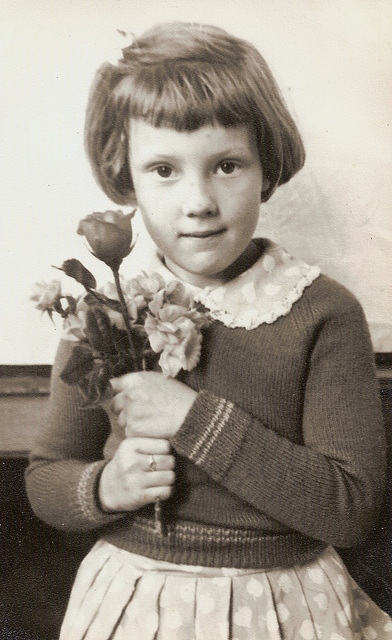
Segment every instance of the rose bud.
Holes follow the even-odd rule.
[[[135,210],[129,214],[125,214],[121,211],[95,212],[87,216],[79,222],[77,233],[85,237],[94,256],[108,265],[113,270],[117,272],[122,261],[132,251],[132,227],[131,220],[135,213]]]

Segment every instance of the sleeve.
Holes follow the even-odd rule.
[[[187,457],[228,490],[270,517],[306,535],[340,547],[352,546],[363,540],[370,532],[378,512],[384,489],[386,448],[385,436],[374,365],[374,357],[367,326],[361,307],[353,296],[344,308],[326,317],[315,333],[305,386],[303,421],[303,443],[297,444],[279,435],[233,403],[204,391],[200,392],[184,422],[171,442],[180,455]]]
[[[48,415],[41,428],[30,458],[30,463],[26,471],[26,488],[28,497],[33,510],[40,519],[57,528],[69,531],[77,531],[90,530],[107,524],[123,516],[125,514],[108,514],[100,509],[98,498],[98,485],[100,476],[107,461],[103,459],[103,449],[110,430],[109,420],[103,409],[83,409],[79,407],[80,397],[76,388],[69,386],[62,382],[59,376],[69,356],[73,343],[62,341],[59,346],[52,372],[51,389]]]

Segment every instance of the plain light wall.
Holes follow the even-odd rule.
[[[375,350],[392,352],[392,170],[391,96],[392,90],[392,5],[390,0],[264,0],[143,0],[0,0],[2,19],[0,27],[1,82],[2,94],[0,110],[1,213],[2,297],[0,364],[52,363],[61,330],[35,310],[29,299],[34,282],[57,277],[50,265],[60,265],[65,258],[78,257],[104,282],[111,274],[90,256],[75,232],[78,220],[93,211],[114,207],[94,183],[83,149],[83,120],[89,86],[96,68],[106,59],[116,58],[124,42],[116,29],[141,33],[151,25],[172,19],[213,23],[253,42],[267,59],[303,134],[307,153],[306,167],[287,185],[281,188],[261,210],[259,233],[282,243],[291,252],[321,266],[322,270],[349,287],[361,301],[371,328]]]

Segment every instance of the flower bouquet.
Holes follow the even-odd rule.
[[[94,212],[79,222],[77,233],[84,236],[94,256],[108,265],[112,271],[114,281],[99,289],[92,273],[77,259],[66,260],[59,269],[82,286],[83,291],[79,297],[62,293],[61,281],[55,278],[49,283],[37,283],[31,299],[35,302],[38,309],[49,314],[50,318],[57,312],[63,319],[63,338],[75,342],[70,358],[59,376],[66,384],[78,386],[81,397],[81,406],[87,408],[100,406],[111,397],[110,379],[134,371],[160,369],[165,376],[174,377],[183,369],[189,371],[197,365],[201,353],[202,329],[210,322],[202,306],[194,301],[181,282],[174,280],[167,285],[159,273],[148,274],[144,273],[128,281],[120,276],[119,269],[123,260],[133,249],[131,220],[135,212],[125,215],[120,211]],[[155,522],[157,531],[161,532],[160,499],[155,502]]]
[[[78,297],[62,293],[61,281],[55,278],[49,283],[37,283],[31,299],[36,302],[36,307],[52,317],[55,312],[63,318],[63,338],[75,342],[71,355],[60,377],[67,384],[78,386],[84,407],[97,407],[110,395],[110,379],[132,371],[160,369],[165,376],[175,377],[181,369],[189,371],[197,365],[200,357],[202,337],[201,329],[208,324],[208,319],[201,305],[194,301],[181,282],[174,280],[167,285],[159,273],[148,274],[143,273],[127,281],[120,276],[119,269],[123,260],[133,249],[131,220],[135,212],[126,215],[119,211],[95,212],[80,221],[77,233],[85,237],[93,255],[108,265],[113,272],[113,281],[98,290],[95,276],[77,259],[66,260],[59,269],[82,285],[84,292]]]

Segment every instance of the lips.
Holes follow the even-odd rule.
[[[202,239],[220,235],[226,231],[226,228],[222,228],[220,229],[214,230],[210,230],[196,231],[189,233],[180,233],[181,237],[195,238],[199,238]]]

